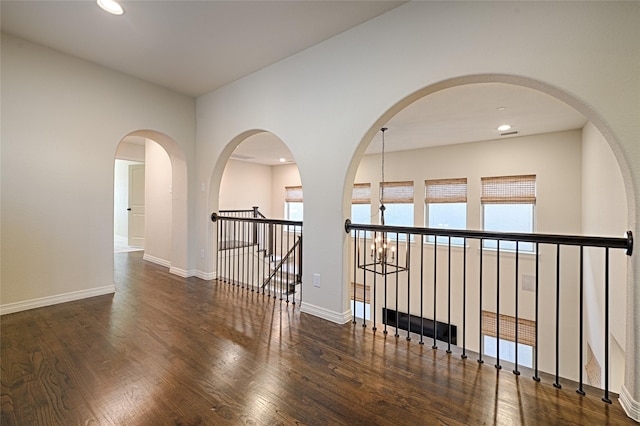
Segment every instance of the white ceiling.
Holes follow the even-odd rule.
[[[19,1],[1,0],[0,7],[2,30],[20,37],[157,84],[175,91],[196,97],[213,90],[332,37],[401,5],[404,1],[361,0],[355,1],[267,1],[192,1],[118,0],[126,12],[121,16],[113,16],[101,10],[93,0],[68,1]]]
[[[1,0],[0,7],[2,31],[96,63],[190,96],[198,96],[225,85],[371,19],[400,5],[404,1],[328,1],[186,1],[121,0],[126,13],[118,18],[103,12],[93,0],[71,1],[19,1]],[[508,123],[519,136],[580,128],[587,122],[582,115],[561,101],[537,91],[509,84],[485,83],[449,88],[422,98],[400,112],[387,123],[386,151],[408,150],[423,147],[514,137],[501,135],[496,126]],[[262,133],[250,137],[237,148],[232,158],[266,164],[280,164],[279,158],[294,161],[287,147],[272,134]],[[380,152],[380,133],[369,146],[367,153]]]

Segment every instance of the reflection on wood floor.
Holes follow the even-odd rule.
[[[563,389],[553,388],[551,380],[533,381],[528,371],[516,377],[506,368],[497,371],[490,362],[480,366],[472,355],[465,361],[458,355],[421,345],[352,324],[337,325],[306,314],[285,303],[232,286],[172,275],[165,268],[143,261],[141,252],[115,254],[116,294],[2,316],[1,365],[1,424],[6,425],[115,425],[325,424],[427,424],[470,425],[485,424],[636,424],[626,416],[614,395],[612,406],[600,401],[601,393],[589,390],[585,398],[575,393],[575,384],[563,383]]]

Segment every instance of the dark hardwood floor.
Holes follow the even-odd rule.
[[[575,393],[575,384],[565,383],[562,390],[552,387],[552,380],[533,381],[528,371],[518,378],[507,368],[496,370],[492,363],[478,364],[473,356],[465,360],[456,355],[411,342],[352,324],[338,325],[299,312],[299,308],[225,284],[177,277],[164,268],[142,261],[140,252],[115,254],[116,294],[7,315],[1,318],[1,425],[135,425],[304,424],[315,425],[342,424],[383,425],[578,424],[583,425],[636,424],[625,415],[614,395],[612,406],[601,402],[601,392],[588,391],[586,398]]]

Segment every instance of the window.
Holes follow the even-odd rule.
[[[371,183],[355,183],[353,189],[352,196],[351,219],[352,223],[365,224],[371,224]]]
[[[385,220],[385,225],[414,227],[413,188],[413,181],[404,181],[402,182],[384,182],[380,184],[380,197],[381,203],[385,205],[385,210],[384,214]]]
[[[516,317],[501,314],[499,321],[500,338],[498,341],[497,328],[497,313],[482,310],[483,353],[489,356],[496,357],[499,341],[500,359],[515,363],[515,355],[517,350],[519,365],[531,368],[534,355],[536,326],[534,321],[517,318],[518,344],[516,350]]]
[[[483,207],[483,229],[486,231],[532,233],[534,230],[536,194],[536,175],[522,175],[520,176],[490,177],[482,177],[482,193],[481,200]],[[516,250],[516,243],[508,241],[500,241],[500,249]],[[533,243],[519,243],[519,250],[533,252]],[[497,248],[497,240],[486,240],[483,246],[489,248]]]
[[[285,188],[285,220],[302,221],[303,219],[303,195],[302,186],[289,186]]]
[[[428,228],[449,229],[466,229],[467,197],[467,178],[460,178],[458,179],[449,179],[427,180],[425,182],[426,223]],[[462,245],[464,242],[464,238],[451,238],[451,244]],[[449,239],[445,236],[438,236],[437,242],[447,244]],[[434,236],[428,236],[427,242],[434,242]]]

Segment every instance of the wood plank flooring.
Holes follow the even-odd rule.
[[[143,261],[139,252],[115,254],[116,294],[7,315],[1,318],[1,425],[272,425],[279,424],[338,425],[470,425],[493,424],[551,425],[556,424],[609,425],[635,424],[624,413],[614,395],[612,406],[601,402],[602,393],[589,390],[585,398],[575,393],[575,384],[563,383],[563,389],[554,388],[550,379],[537,384],[525,370],[519,378],[508,367],[498,371],[489,363],[480,366],[472,355],[466,360],[440,349],[384,334],[354,324],[338,325],[299,312],[299,308],[231,286],[170,275],[166,269]]]

